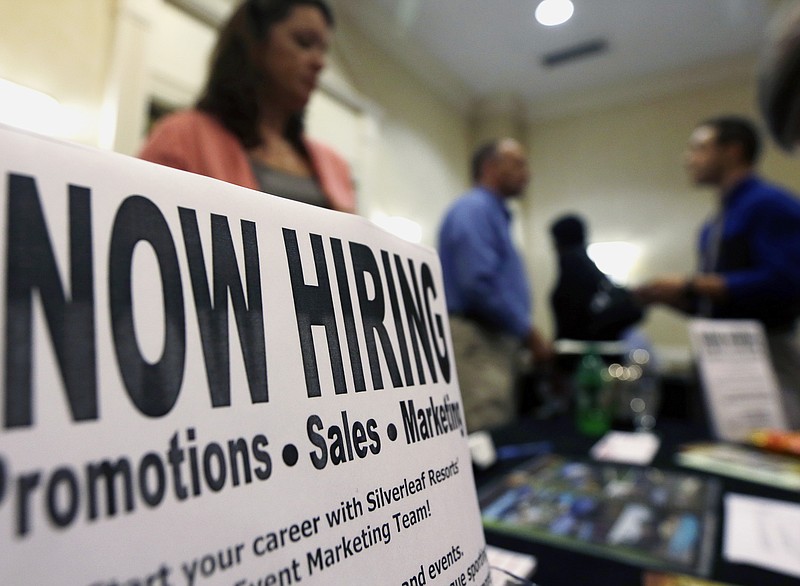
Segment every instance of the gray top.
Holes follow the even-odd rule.
[[[299,176],[274,169],[258,161],[251,159],[251,163],[254,173],[262,191],[291,200],[326,208],[330,207],[326,197],[315,178]]]

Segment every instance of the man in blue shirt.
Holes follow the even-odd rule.
[[[760,149],[760,141],[754,125],[745,118],[729,116],[707,120],[696,127],[690,138],[686,159],[688,173],[695,184],[717,187],[719,196],[719,210],[703,227],[699,239],[699,272],[688,277],[665,277],[657,279],[638,290],[645,301],[665,303],[705,317],[732,319],[753,319],[761,322],[766,331],[770,354],[783,394],[785,411],[791,427],[800,427],[800,352],[796,337],[796,326],[800,311],[800,200],[785,190],[766,182],[753,173]]]
[[[510,422],[516,416],[517,404],[514,394],[515,367],[521,342],[529,348],[537,362],[549,362],[552,350],[532,322],[531,293],[523,261],[512,242],[510,226],[511,216],[505,201],[523,194],[530,178],[526,150],[515,140],[506,138],[485,144],[476,151],[472,160],[474,187],[455,202],[446,214],[439,233],[439,246],[458,376],[465,412],[467,427],[470,432],[498,426]]]

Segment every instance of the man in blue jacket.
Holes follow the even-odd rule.
[[[790,426],[800,428],[800,355],[796,335],[797,320],[800,315],[800,201],[793,194],[760,178],[755,172],[761,144],[755,126],[747,119],[735,116],[725,116],[706,120],[697,126],[691,136],[686,156],[687,171],[695,184],[715,187],[718,193],[719,205],[715,216],[706,222],[700,233],[698,272],[688,277],[662,277],[638,289],[644,301],[664,303],[704,317],[731,319],[751,319],[760,321],[765,328],[771,358],[783,395],[785,412]]]
[[[447,212],[439,232],[439,246],[458,376],[465,412],[467,427],[470,432],[495,427],[512,421],[518,410],[514,394],[515,366],[521,344],[529,349],[537,363],[548,363],[553,351],[533,324],[531,292],[523,261],[513,243],[510,229],[511,217],[506,201],[523,194],[530,177],[526,151],[516,140],[505,138],[485,144],[475,151],[472,161],[473,188],[459,198]]]

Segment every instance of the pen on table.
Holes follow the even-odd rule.
[[[496,449],[496,454],[498,459],[503,460],[527,457],[546,454],[551,452],[553,447],[551,441],[540,441],[517,444],[512,444],[501,446]]]

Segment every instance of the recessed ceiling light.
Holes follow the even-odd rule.
[[[574,10],[574,6],[571,0],[542,0],[538,5],[535,11],[535,17],[540,24],[547,26],[555,26],[563,23],[569,20],[573,14]]]

